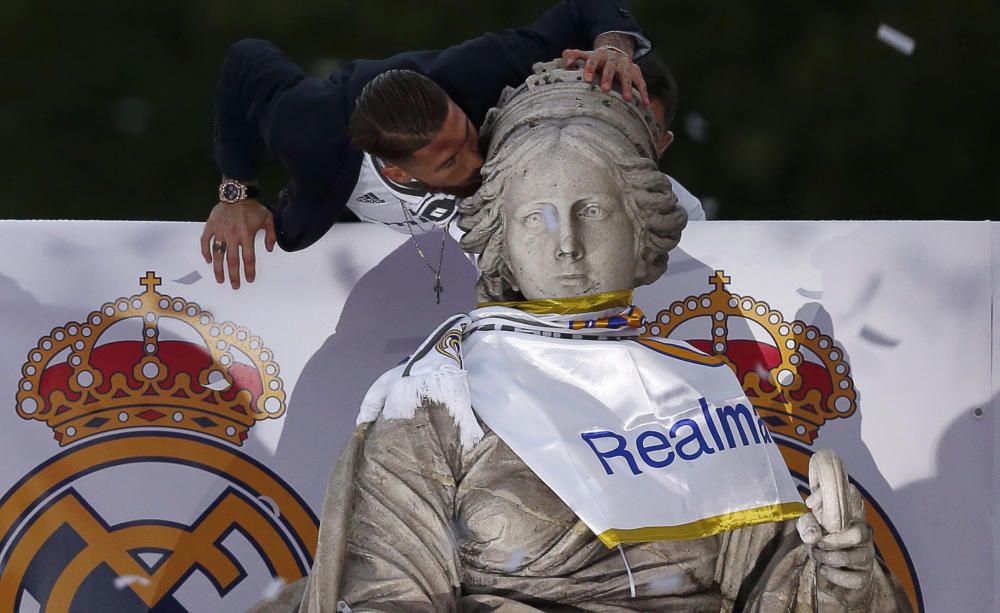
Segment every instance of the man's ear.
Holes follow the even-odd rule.
[[[672,131],[666,130],[660,137],[656,145],[657,151],[658,156],[662,156],[665,151],[672,143],[674,139],[674,135]]]
[[[409,183],[414,177],[400,167],[387,161],[381,169],[383,176],[396,183],[403,184]]]

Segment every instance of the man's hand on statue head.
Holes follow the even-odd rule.
[[[632,62],[631,56],[616,49],[604,47],[588,51],[573,49],[565,49],[561,55],[567,69],[571,69],[576,66],[578,62],[583,62],[583,77],[586,82],[593,83],[596,75],[600,74],[600,86],[603,92],[609,92],[616,77],[621,86],[623,96],[627,101],[632,101],[632,88],[635,87],[639,92],[644,105],[649,106],[650,102],[645,81],[639,67]]]
[[[213,264],[216,281],[221,284],[225,282],[227,270],[232,289],[239,289],[241,281],[241,262],[247,282],[254,282],[256,274],[255,238],[260,229],[265,231],[265,246],[268,252],[272,251],[276,242],[276,235],[273,217],[270,211],[255,199],[249,199],[233,204],[219,202],[213,209],[206,223],[200,239],[201,251],[206,263]]]

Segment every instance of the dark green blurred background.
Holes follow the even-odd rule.
[[[634,13],[679,80],[681,96],[674,146],[667,152],[663,166],[725,219],[1000,219],[1000,157],[995,153],[1000,99],[1000,3],[996,0],[839,1],[835,2],[700,0],[630,0]],[[4,0],[0,28],[0,149],[4,158],[0,191],[0,217],[204,220],[214,202],[218,179],[210,154],[215,74],[227,45],[242,37],[261,37],[276,41],[308,71],[324,75],[348,58],[385,56],[399,51],[446,46],[489,30],[528,24],[553,2],[534,0],[495,2],[434,2],[305,0],[109,2]],[[916,39],[916,51],[908,57],[875,38],[883,22]],[[264,172],[265,196],[271,199],[283,183],[279,170]]]

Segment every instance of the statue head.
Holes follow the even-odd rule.
[[[459,203],[459,225],[466,233],[461,242],[463,249],[478,254],[481,276],[476,290],[481,301],[497,301],[581,296],[626,289],[653,282],[666,270],[669,250],[675,246],[686,223],[686,212],[679,206],[667,178],[656,167],[658,128],[649,109],[626,101],[616,92],[606,94],[582,81],[581,72],[562,70],[559,61],[540,66],[521,88],[507,90],[485,121],[481,134],[487,152],[480,191]]]

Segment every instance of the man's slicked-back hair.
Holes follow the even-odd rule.
[[[642,74],[647,86],[647,91],[649,95],[660,99],[663,104],[666,124],[665,128],[669,129],[673,122],[676,113],[678,102],[678,87],[673,74],[666,64],[654,53],[648,52],[635,61],[641,70]]]
[[[445,123],[449,106],[449,98],[446,92],[431,79],[410,70],[394,69],[378,75],[363,88],[349,122],[348,132],[355,147],[388,161],[405,161],[416,151],[429,143]]]

